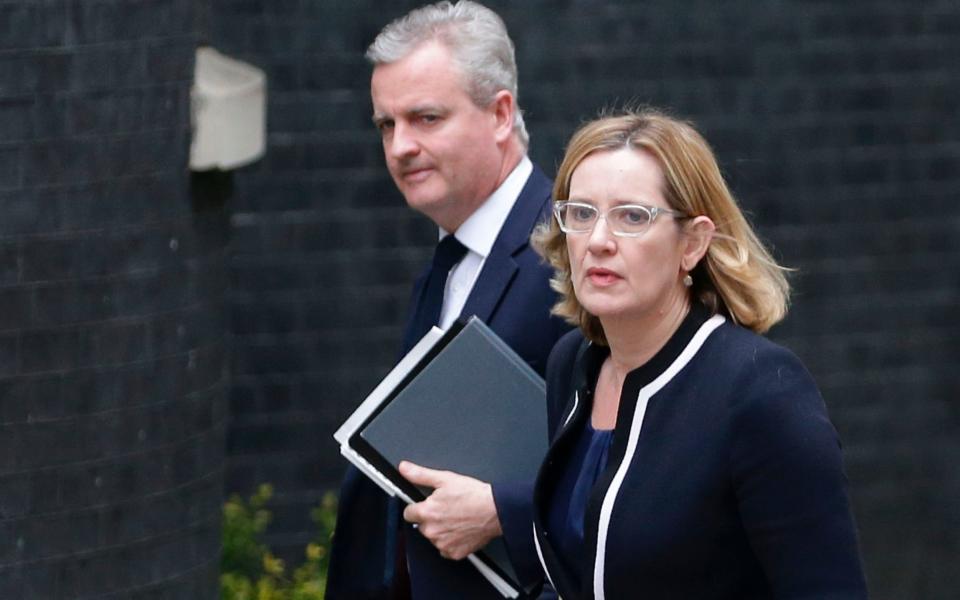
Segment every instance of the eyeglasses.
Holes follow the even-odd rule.
[[[602,215],[596,207],[586,203],[566,201],[557,201],[554,206],[554,214],[561,230],[568,234],[588,233],[592,231],[598,220],[602,218],[606,220],[607,226],[613,235],[621,237],[639,237],[643,235],[658,216],[664,214],[677,218],[686,218],[683,214],[672,210],[659,207],[636,204],[615,206],[607,210]]]

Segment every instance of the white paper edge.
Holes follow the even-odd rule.
[[[406,504],[412,504],[413,500],[349,446],[349,440],[356,431],[382,403],[407,375],[436,344],[445,332],[437,327],[433,327],[399,362],[367,397],[335,433],[333,437],[340,445],[340,451],[343,456],[382,489],[391,497],[400,497]],[[472,553],[467,558],[473,565],[496,589],[503,597],[514,599],[519,597],[519,592],[492,569]]]
[[[382,403],[407,375],[433,347],[443,335],[444,331],[434,326],[399,362],[375,388],[336,432],[333,437],[343,446],[349,446],[349,439],[356,431]]]
[[[495,572],[472,553],[467,557],[477,570],[492,583],[499,593],[505,597],[513,599],[518,598],[519,592],[515,589]]]
[[[398,496],[408,504],[412,504],[413,500],[391,481],[374,468],[374,467],[355,451],[347,446],[341,446],[340,449],[342,455],[382,489],[391,497]]]
[[[397,496],[409,505],[414,501],[392,482],[378,471],[368,462],[352,449],[347,446],[340,446],[341,454],[382,489],[391,497]],[[504,597],[513,599],[518,598],[519,592],[472,553],[467,557],[474,566]]]

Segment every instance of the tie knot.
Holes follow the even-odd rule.
[[[438,244],[435,250],[433,262],[434,267],[448,272],[454,265],[460,261],[467,252],[467,248],[456,239],[454,235],[446,235]]]

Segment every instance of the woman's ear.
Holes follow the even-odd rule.
[[[681,268],[686,272],[692,271],[707,252],[714,233],[716,229],[715,225],[709,217],[703,216],[698,216],[689,220],[684,226],[684,233],[682,247]]]

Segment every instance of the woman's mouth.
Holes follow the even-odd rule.
[[[622,279],[622,277],[613,271],[607,269],[594,267],[587,270],[587,277],[592,284],[599,287],[605,287],[613,284]]]

